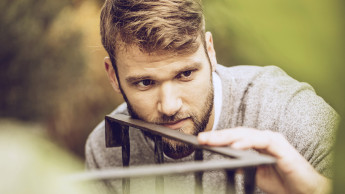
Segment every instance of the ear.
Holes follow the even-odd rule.
[[[105,69],[107,73],[109,80],[113,88],[116,92],[120,93],[120,90],[118,81],[116,76],[115,71],[112,65],[111,61],[109,57],[105,57],[104,60]]]
[[[206,46],[207,52],[209,56],[212,68],[212,71],[215,71],[217,63],[216,54],[213,43],[213,40],[211,32],[206,32],[205,35]]]

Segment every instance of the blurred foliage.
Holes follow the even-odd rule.
[[[6,0],[0,2],[0,9],[3,15],[0,19],[0,62],[1,66],[0,77],[1,98],[0,105],[0,116],[13,116],[24,119],[39,119],[47,113],[47,110],[51,110],[56,99],[55,90],[61,90],[75,80],[71,79],[79,76],[83,69],[83,60],[82,53],[77,49],[69,50],[65,48],[79,47],[81,41],[80,32],[76,31],[66,31],[62,36],[50,37],[49,31],[56,17],[62,8],[67,5],[67,1],[20,0],[14,1]],[[70,79],[60,79],[68,76]]]
[[[221,0],[217,1],[203,0],[206,17],[206,27],[213,33],[215,41],[215,45],[218,57],[219,63],[230,66],[247,64],[250,65],[276,65],[280,67],[293,77],[300,81],[304,81],[310,83],[316,90],[318,94],[326,99],[326,101],[338,109],[335,105],[342,101],[343,97],[339,95],[335,95],[342,86],[336,78],[342,78],[342,73],[338,70],[343,70],[343,56],[344,51],[342,47],[343,36],[340,23],[343,23],[342,11],[338,1],[331,0],[305,1],[296,0],[282,1],[267,0],[257,1],[233,1]]]
[[[121,101],[121,96],[114,96],[103,69],[103,59],[106,55],[100,43],[99,30],[99,15],[100,3],[96,4],[92,1],[66,1],[20,0],[14,1],[6,0],[0,2],[0,8],[2,15],[0,22],[0,86],[1,93],[0,102],[0,117],[11,117],[43,123],[50,134],[61,144],[83,158],[85,140],[95,125]]]
[[[73,84],[70,84],[61,91],[55,92],[58,96],[57,105],[52,111],[53,113],[46,121],[50,133],[59,139],[68,147],[75,151],[79,156],[83,157],[86,138],[94,127],[103,119],[105,115],[112,111],[122,100],[121,96],[115,94],[108,81],[103,65],[103,59],[107,55],[100,42],[99,27],[99,11],[100,7],[92,1],[86,1],[77,7],[66,7],[56,19],[52,32],[58,33],[62,26],[68,29],[78,29],[83,37],[79,47],[68,47],[69,50],[77,49],[84,54],[83,58],[84,62],[82,67],[84,70],[78,77]]]
[[[0,162],[0,193],[5,194],[62,194],[82,194],[93,193],[84,184],[77,184],[70,182],[65,178],[70,174],[82,171],[84,167],[83,165],[75,156],[68,154],[63,150],[48,140],[50,138],[43,136],[41,132],[43,129],[41,125],[24,123],[13,120],[0,120],[0,148],[0,152],[3,158]]]

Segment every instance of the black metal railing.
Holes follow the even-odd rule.
[[[235,150],[228,147],[215,147],[200,145],[197,140],[196,136],[186,134],[161,126],[137,120],[125,115],[118,114],[116,115],[109,115],[105,117],[105,128],[106,148],[122,146],[122,160],[123,166],[129,168],[118,168],[110,170],[97,171],[84,174],[78,179],[89,180],[122,179],[122,192],[126,194],[130,192],[130,178],[136,177],[155,176],[156,193],[164,193],[164,175],[183,173],[194,173],[195,181],[195,193],[203,193],[202,179],[204,171],[220,170],[224,170],[227,176],[226,187],[226,193],[235,193],[235,170],[242,169],[244,173],[244,189],[245,193],[253,193],[255,189],[255,181],[256,167],[260,165],[267,165],[275,163],[275,159],[268,156],[248,151]],[[141,166],[129,167],[130,159],[130,147],[129,132],[130,126],[132,130],[139,129],[152,134],[154,142],[154,162],[163,165],[149,166]],[[162,136],[164,137],[183,142],[194,146],[195,150],[194,161],[190,162],[164,164]],[[203,155],[202,150],[207,150],[211,152],[218,153],[231,159],[229,160],[221,160],[203,161]]]

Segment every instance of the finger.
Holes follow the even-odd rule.
[[[270,145],[272,142],[271,140],[272,138],[270,134],[266,133],[266,131],[261,131],[253,129],[242,129],[242,131],[241,132],[236,134],[238,136],[237,141],[233,142],[234,143],[230,146],[236,149],[250,149],[252,148],[258,150],[267,150]]]
[[[249,128],[242,127],[239,127],[235,128],[227,129],[216,131],[199,133],[198,139],[199,143],[203,144],[212,145],[231,145],[232,143],[244,141],[251,138],[251,137],[255,137],[260,135],[257,130]]]
[[[216,146],[230,145],[234,142],[240,140],[237,138],[241,138],[243,136],[236,135],[232,130],[234,129],[227,129],[223,130],[210,132],[205,132],[199,133],[198,138],[198,142],[201,144]]]
[[[236,149],[250,149],[252,148],[269,154],[279,158],[291,151],[294,151],[294,149],[281,134],[270,131],[262,131],[250,128],[240,127],[236,127],[238,128],[227,129],[211,132],[204,132],[199,134],[198,139],[199,143],[209,145],[216,146],[229,145]]]

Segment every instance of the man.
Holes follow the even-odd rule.
[[[198,139],[201,144],[216,145],[229,145],[238,149],[252,149],[277,157],[277,165],[259,168],[257,174],[257,183],[260,189],[269,193],[323,193],[327,191],[331,172],[331,146],[333,139],[333,131],[336,127],[337,115],[332,108],[319,97],[308,84],[297,82],[276,67],[241,66],[228,68],[217,64],[211,32],[205,32],[204,20],[200,3],[196,0],[126,0],[107,0],[102,8],[101,19],[101,30],[102,42],[109,55],[104,61],[108,76],[114,90],[122,94],[126,102],[118,107],[113,113],[128,114],[135,118],[171,128],[187,134],[198,135]],[[104,135],[104,121],[90,135],[86,145],[86,163],[88,168],[97,169],[121,166],[121,148],[105,148]],[[153,145],[150,137],[139,130],[130,130],[131,148],[131,165],[153,164]],[[164,139],[165,162],[177,162],[193,160],[193,148],[172,140]],[[215,193],[224,190],[224,175],[220,172],[209,172],[203,176],[205,193]],[[191,193],[190,187],[192,180],[191,176],[181,177],[168,177],[173,181],[166,181],[165,190],[174,193]],[[216,155],[204,151],[204,158],[208,160],[222,158]],[[138,192],[142,192],[147,185],[138,182],[139,188]],[[119,191],[122,187],[114,182],[110,185]]]

